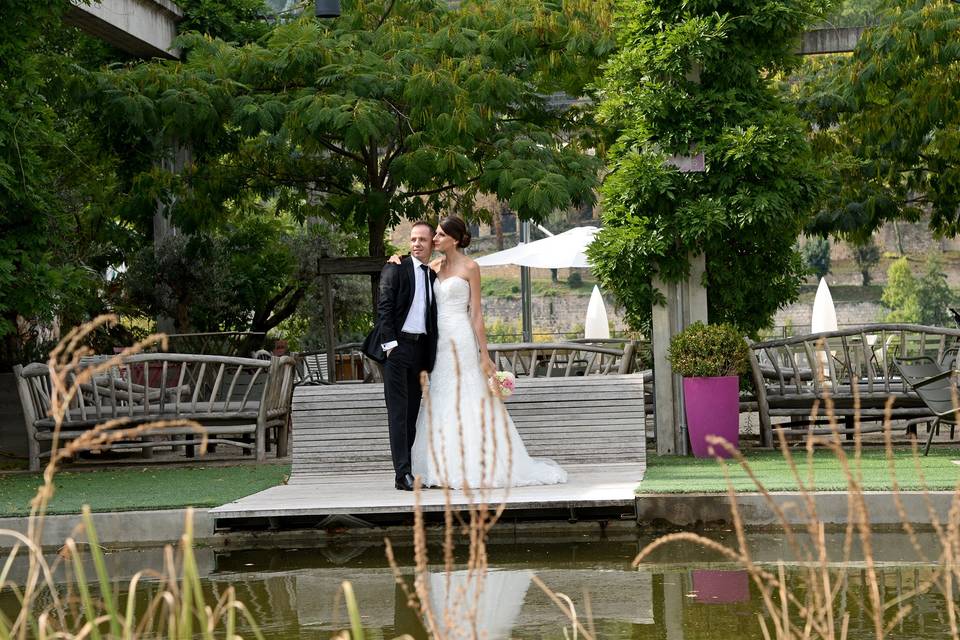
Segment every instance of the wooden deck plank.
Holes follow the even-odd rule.
[[[304,516],[318,516],[336,514],[400,514],[413,512],[414,496],[411,492],[397,491],[393,486],[393,474],[391,470],[386,472],[311,476],[306,474],[291,477],[291,483],[272,488],[210,510],[216,519]],[[505,501],[510,509],[542,509],[576,507],[617,506],[633,508],[635,488],[643,478],[644,468],[643,464],[629,464],[585,465],[570,465],[566,467],[570,479],[566,484],[489,490],[489,501],[493,506]],[[445,499],[443,490],[429,489],[421,491],[421,504],[425,512],[443,511]],[[457,510],[471,505],[463,491],[451,491],[451,505]]]
[[[488,500],[496,504],[506,501],[508,508],[530,510],[575,507],[608,507],[634,510],[634,490],[643,477],[645,466],[645,430],[642,376],[629,375],[582,378],[518,379],[518,390],[507,402],[507,408],[531,456],[552,458],[568,471],[569,480],[566,484],[489,490]],[[407,514],[414,509],[414,495],[395,490],[382,385],[298,387],[293,400],[293,463],[289,483],[211,510],[215,519],[274,518],[348,514],[361,517],[365,514]],[[441,511],[446,503],[443,490],[423,490],[420,501],[425,511]],[[464,491],[451,491],[451,505],[458,510],[469,505]]]

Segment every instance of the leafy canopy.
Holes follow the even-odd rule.
[[[548,97],[559,90],[578,96],[613,43],[607,32],[611,17],[606,1],[467,0],[454,10],[431,0],[343,1],[341,18],[321,22],[309,16],[281,24],[255,42],[240,46],[194,34],[180,39],[188,54],[186,63],[157,63],[103,75],[99,97],[117,118],[104,123],[115,140],[144,149],[153,158],[174,140],[193,149],[193,165],[180,175],[143,165],[131,177],[138,190],[124,210],[134,219],[154,197],[171,201],[174,224],[188,230],[200,229],[222,215],[226,204],[243,194],[275,199],[278,209],[302,219],[314,216],[349,222],[368,229],[370,255],[383,255],[384,230],[404,218],[413,219],[451,210],[475,217],[474,195],[494,194],[524,217],[538,219],[561,207],[592,200],[599,160],[592,153],[589,114],[581,107],[550,109]]]
[[[914,221],[929,212],[931,229],[938,235],[956,235],[960,230],[960,33],[960,3],[947,0],[917,0],[894,2],[887,0],[878,16],[879,24],[865,33],[851,57],[833,60],[799,90],[801,105],[810,120],[818,125],[816,147],[833,171],[827,202],[812,228],[817,231],[863,240],[886,221],[901,218]]]
[[[664,302],[662,293],[653,289],[651,279],[656,272],[667,281],[680,281],[688,275],[688,255],[705,252],[710,322],[730,322],[748,333],[769,325],[777,307],[796,298],[805,270],[794,244],[817,198],[819,183],[802,123],[771,80],[795,67],[794,44],[807,23],[821,13],[827,3],[816,0],[782,0],[759,3],[664,0],[626,0],[618,5],[618,52],[606,67],[600,88],[601,118],[619,132],[610,154],[610,172],[603,187],[604,226],[590,250],[597,276],[625,307],[628,321],[635,329],[649,326],[652,304]],[[702,151],[706,164],[705,173],[683,173],[664,162],[668,156],[686,156]]]

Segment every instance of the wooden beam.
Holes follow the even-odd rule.
[[[346,258],[326,258],[318,259],[317,264],[317,275],[368,275],[380,273],[387,260],[385,257],[350,257]]]

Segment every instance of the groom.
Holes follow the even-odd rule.
[[[410,240],[410,255],[402,259],[399,265],[387,263],[381,273],[377,319],[373,329],[364,342],[363,350],[369,357],[383,364],[385,398],[387,407],[391,453],[395,472],[395,488],[412,492],[414,480],[411,471],[411,451],[414,441],[421,398],[420,372],[433,370],[437,346],[437,309],[432,287],[436,275],[428,265],[433,248],[434,227],[427,222],[419,221],[412,226]]]

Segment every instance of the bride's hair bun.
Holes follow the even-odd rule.
[[[439,225],[447,235],[455,239],[458,247],[463,248],[469,247],[472,237],[464,221],[460,218],[456,216],[449,216],[440,221]]]

